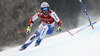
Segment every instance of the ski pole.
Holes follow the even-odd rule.
[[[26,31],[26,29],[19,31],[17,32],[20,33]]]
[[[93,29],[94,29],[93,25],[91,25],[91,22],[90,17],[89,17],[87,12],[83,4],[82,0],[79,0],[82,6],[85,13],[88,18],[88,19],[92,28]]]

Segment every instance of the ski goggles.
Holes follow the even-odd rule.
[[[42,11],[49,10],[49,8],[47,7],[45,7],[41,9]]]

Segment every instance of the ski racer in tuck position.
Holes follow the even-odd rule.
[[[31,32],[31,28],[33,24],[36,19],[41,18],[42,19],[42,23],[40,24],[38,28],[32,36],[30,36],[30,37],[24,44],[20,49],[20,51],[25,50],[34,40],[34,39],[38,37],[37,42],[36,40],[35,46],[39,46],[40,43],[43,39],[46,34],[51,34],[52,33],[54,29],[55,21],[56,21],[58,26],[56,31],[59,32],[60,32],[62,28],[61,27],[62,22],[61,19],[59,19],[55,12],[53,10],[49,9],[49,4],[47,2],[43,2],[41,5],[41,11],[40,11],[37,13],[32,17],[31,17],[30,21],[26,30],[26,33],[30,33]]]

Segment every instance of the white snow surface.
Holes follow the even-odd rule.
[[[86,28],[83,30],[79,32],[72,36],[67,32],[59,33],[56,35],[43,39],[43,40],[40,45],[41,46],[35,47],[34,48],[34,43],[36,42],[33,42],[27,49],[23,51],[19,51],[19,50],[22,45],[20,46],[14,47],[10,47],[5,50],[1,52],[0,51],[0,56],[100,56],[100,22],[96,22],[98,23],[94,24],[94,29],[95,27],[94,31],[91,27],[91,26]],[[72,33],[74,33],[78,30],[82,28],[83,27],[78,27],[80,28],[77,28],[69,31]],[[86,24],[85,26],[87,26]]]

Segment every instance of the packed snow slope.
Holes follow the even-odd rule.
[[[90,27],[92,26],[86,28],[83,30],[79,32],[72,36],[67,32],[59,33],[58,34],[45,39],[41,42],[40,46],[36,47],[34,47],[34,43],[36,42],[33,42],[27,49],[23,51],[19,51],[19,49],[21,46],[14,47],[8,48],[5,50],[1,52],[0,51],[0,56],[100,56],[100,22],[97,22],[94,26],[95,29],[94,30]],[[71,30],[69,31],[72,33],[73,33],[82,28],[83,27],[79,27],[79,28]]]

